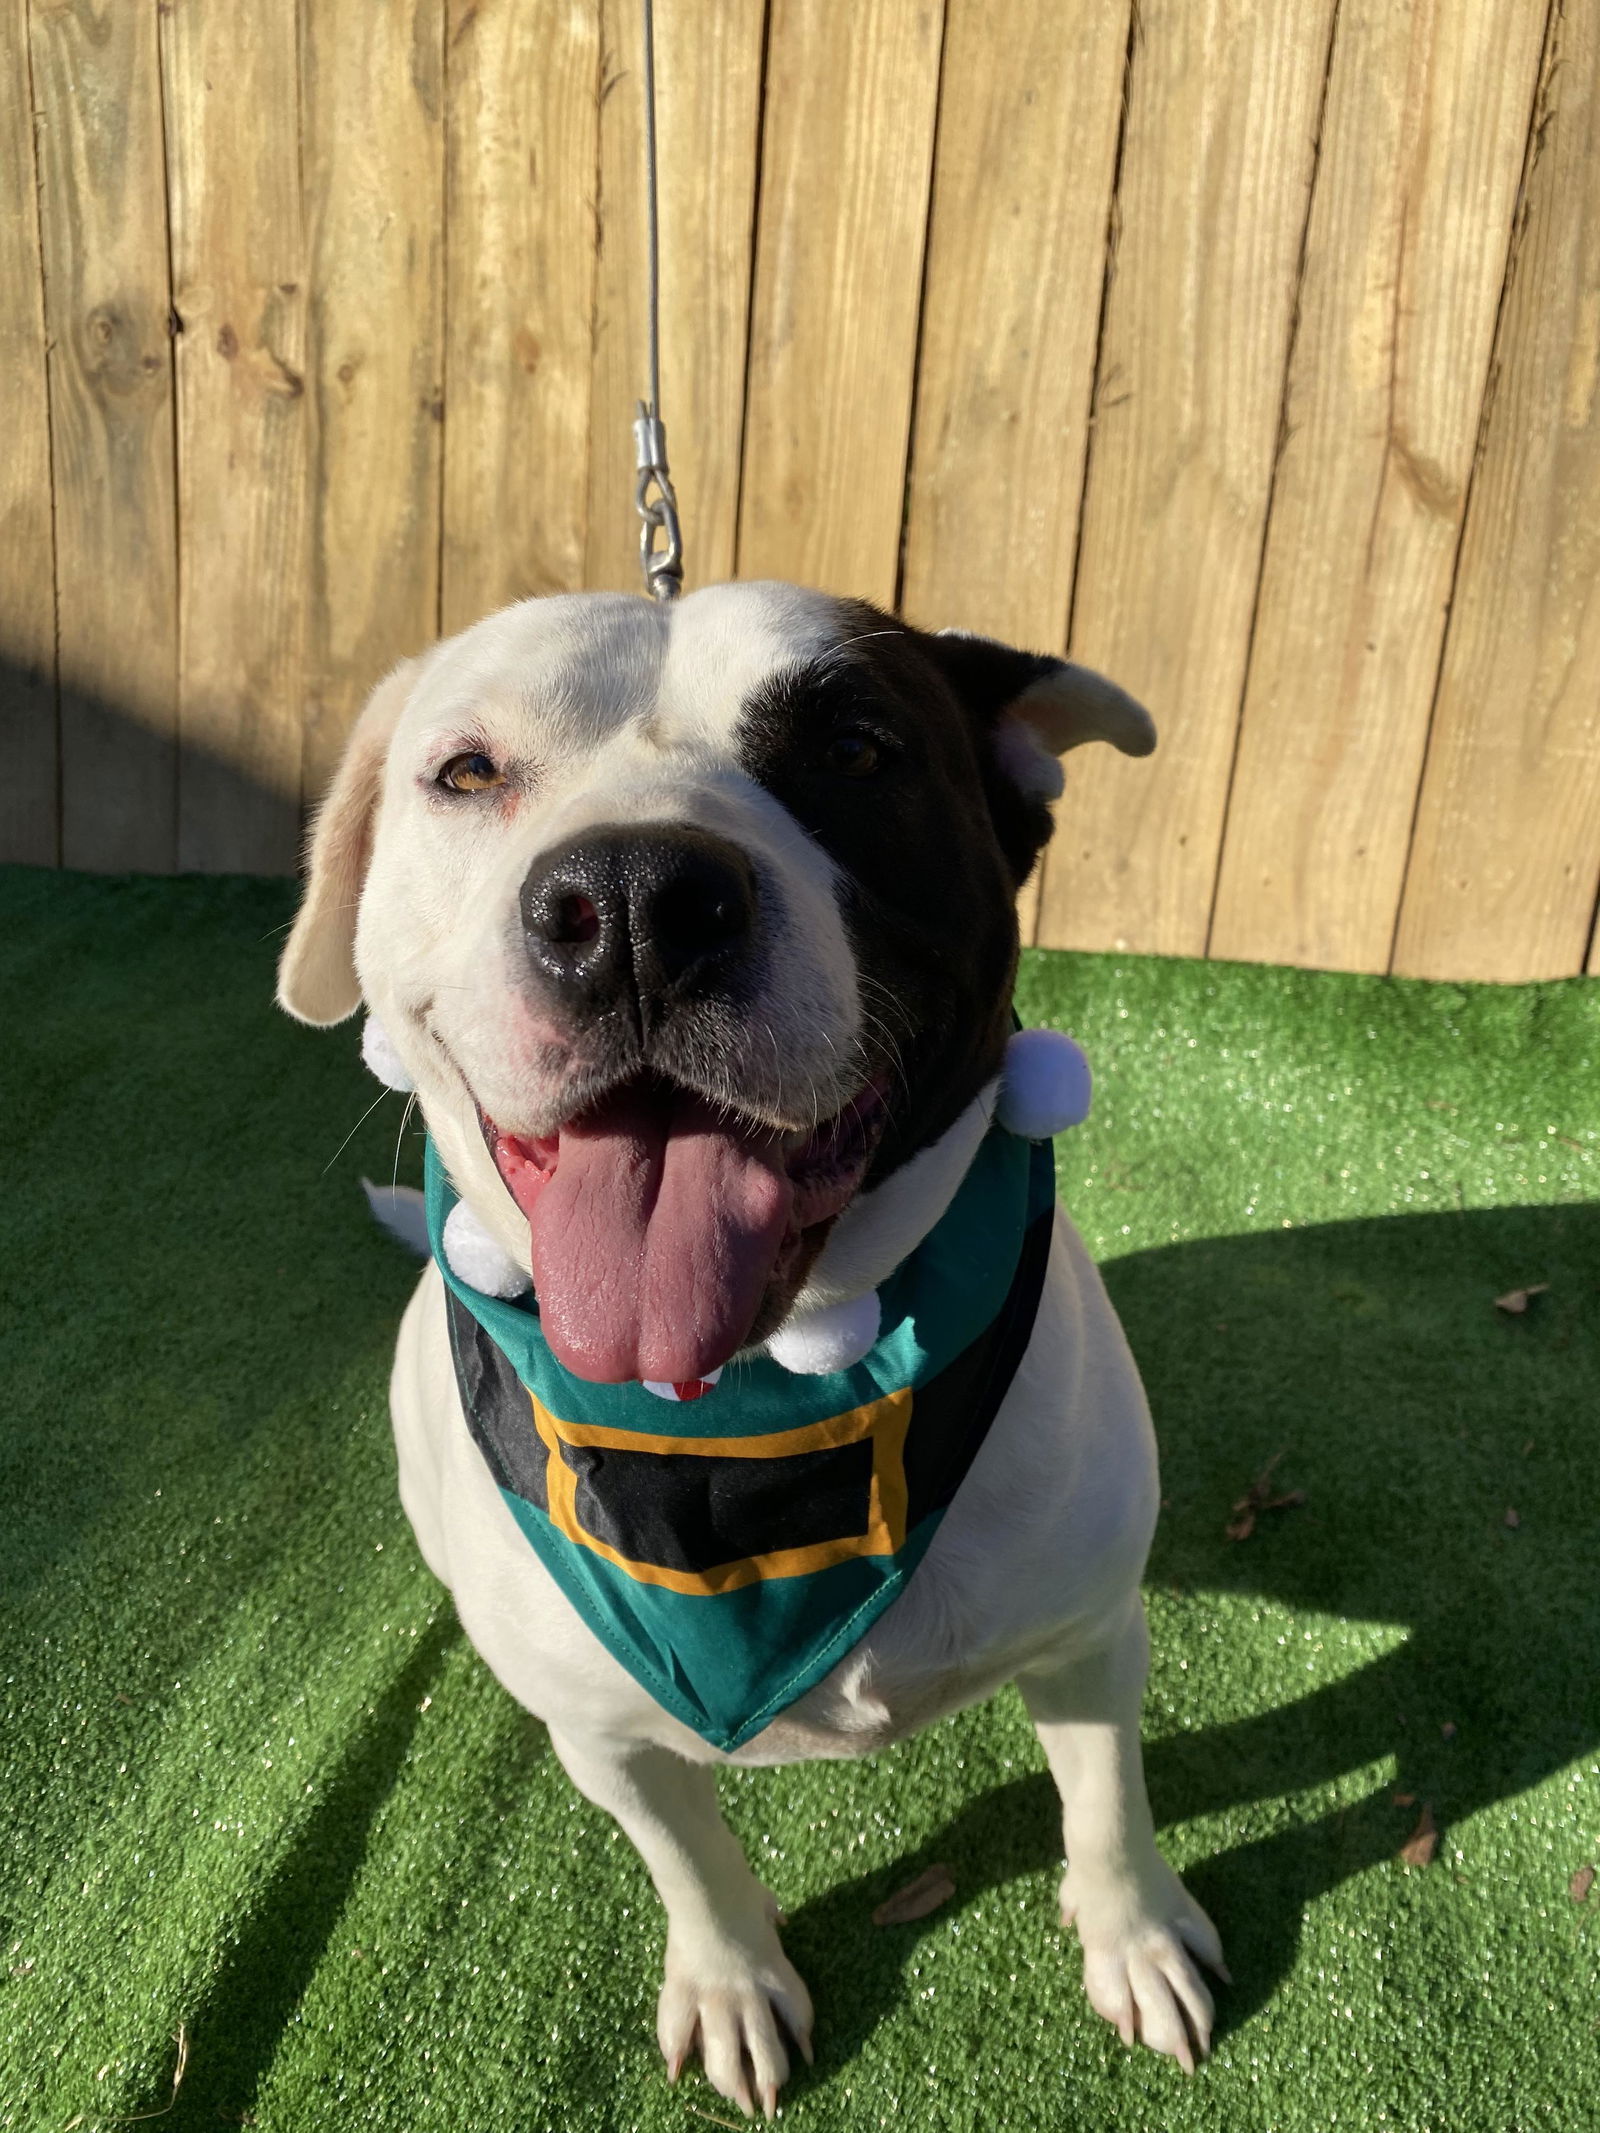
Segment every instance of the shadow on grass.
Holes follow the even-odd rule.
[[[357,1183],[363,1167],[384,1178],[415,1141],[398,1142],[405,1099],[374,1090],[349,1029],[314,1043],[272,1004],[273,965],[296,898],[293,884],[247,878],[172,881],[68,875],[0,868],[0,995],[17,1005],[6,1031],[7,1131],[17,1188],[0,1208],[0,1256],[12,1273],[16,1303],[6,1328],[7,1427],[0,1435],[0,1497],[20,1507],[0,1562],[0,1600],[11,1605],[44,1590],[63,1639],[85,1600],[94,1564],[119,1546],[162,1489],[167,1503],[239,1492],[253,1446],[268,1463],[343,1453],[330,1405],[357,1375],[381,1384],[415,1268],[373,1225]],[[286,1438],[290,1414],[300,1417],[300,1440]]]
[[[1256,1594],[1294,1611],[1397,1624],[1406,1640],[1381,1659],[1296,1698],[1293,1654],[1285,1655],[1285,1701],[1258,1714],[1152,1741],[1145,1757],[1158,1826],[1285,1796],[1387,1763],[1396,1775],[1351,1804],[1199,1862],[1185,1876],[1222,1931],[1236,1985],[1218,1992],[1221,2035],[1259,2011],[1294,1967],[1306,1906],[1351,1877],[1394,1857],[1427,1801],[1442,1833],[1435,1873],[1453,1872],[1452,1831],[1481,1809],[1521,1793],[1600,1744],[1593,1657],[1600,1635],[1600,1429],[1600,1207],[1585,1205],[1379,1219],[1173,1246],[1114,1262],[1105,1275],[1146,1379],[1163,1449],[1164,1509],[1148,1582],[1185,1595]],[[919,1940],[991,1888],[1060,1863],[1060,1821],[1053,1786],[1041,1771],[974,1798],[914,1852],[797,1910],[785,1943],[819,2001],[819,2079],[848,2061],[905,1995],[904,1970]],[[952,1866],[958,1897],[925,1923],[885,1930],[870,1924],[873,1905],[935,1860]],[[1306,1506],[1265,1519],[1245,1544],[1224,1538],[1231,1504],[1275,1454],[1282,1485],[1306,1490]],[[1540,1280],[1551,1288],[1521,1319],[1495,1310],[1495,1295]],[[1227,1667],[1215,1634],[1186,1655],[1202,1669]]]
[[[257,2089],[330,1941],[363,1863],[374,1824],[394,1786],[416,1727],[420,1704],[462,1631],[450,1613],[420,1637],[414,1653],[350,1744],[342,1766],[269,1881],[252,1903],[247,1925],[188,2022],[189,2071],[162,2123],[174,2132],[248,2122]],[[161,2111],[173,2095],[168,2081],[141,2108]]]

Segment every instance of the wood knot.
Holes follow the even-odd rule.
[[[85,314],[79,346],[81,365],[101,393],[130,394],[145,392],[152,374],[166,368],[165,356],[155,354],[140,332],[136,303],[128,307],[111,301],[94,307]]]
[[[262,387],[273,396],[289,399],[297,399],[304,393],[304,378],[277,356],[269,354],[262,375]]]

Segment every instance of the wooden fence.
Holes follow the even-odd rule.
[[[1600,0],[659,0],[667,409],[695,580],[786,575],[1088,659],[1145,697],[1163,731],[1152,763],[1079,759],[1030,920],[1041,942],[1510,980],[1600,967],[1600,74]],[[636,584],[629,417],[644,371],[638,0],[0,0],[0,527],[4,740],[0,856],[95,867],[285,870],[363,692],[395,657],[524,593]]]

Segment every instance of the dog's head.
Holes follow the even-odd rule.
[[[668,608],[629,596],[585,595],[525,601],[407,664],[379,685],[357,725],[312,837],[308,889],[281,964],[280,1002],[301,1020],[331,1024],[369,1002],[411,1069],[429,1125],[462,1196],[534,1273],[546,1337],[568,1368],[597,1381],[701,1377],[781,1324],[840,1211],[941,1135],[999,1068],[1018,947],[1014,900],[1049,835],[1060,753],[1090,738],[1142,755],[1155,743],[1147,714],[1097,675],[974,636],[921,633],[863,604],[769,583],[705,589]]]

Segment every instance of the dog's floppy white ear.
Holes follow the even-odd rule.
[[[1020,886],[1054,830],[1049,804],[1065,789],[1060,755],[1091,740],[1105,740],[1128,755],[1149,755],[1156,743],[1155,726],[1148,713],[1125,691],[1094,671],[1054,656],[1029,653],[988,637],[953,628],[919,639],[973,719],[987,749],[986,789],[1001,848]]]
[[[1147,756],[1156,747],[1156,728],[1147,710],[1111,680],[1075,662],[1022,652],[993,639],[954,628],[937,633],[951,678],[964,695],[986,700],[995,719],[996,744],[1004,766],[1024,789],[1054,798],[1063,789],[1059,766],[1053,759],[1089,741],[1106,741],[1128,756]]]
[[[1156,727],[1148,711],[1122,688],[1097,672],[1070,661],[1056,661],[1013,700],[1009,715],[1033,728],[1051,751],[1057,756],[1089,741],[1106,741],[1128,756],[1141,757],[1152,753],[1157,743]]]
[[[306,890],[279,965],[277,996],[280,1005],[295,1018],[314,1025],[332,1025],[352,1014],[362,1002],[354,961],[357,907],[368,864],[386,754],[418,664],[407,659],[376,686],[356,722],[327,795],[317,813],[309,840]]]

